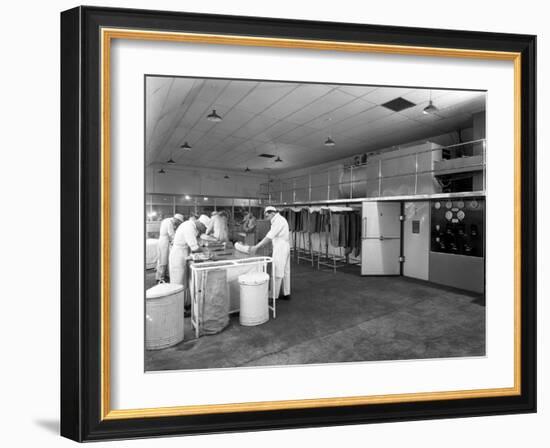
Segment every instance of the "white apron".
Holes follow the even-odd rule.
[[[273,250],[272,255],[273,259],[274,271],[274,277],[278,278],[282,278],[285,276],[285,272],[288,272],[290,264],[290,246],[289,241],[282,238],[275,238],[272,240]]]
[[[174,245],[173,246],[170,252],[169,263],[170,283],[179,284],[184,286],[184,295],[185,305],[188,305],[190,302],[188,290],[189,278],[189,270],[187,264],[187,258],[192,253],[188,245]]]
[[[157,250],[158,256],[158,264],[162,266],[167,266],[169,259],[169,248],[170,242],[168,236],[160,236],[158,242]]]

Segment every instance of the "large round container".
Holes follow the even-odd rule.
[[[146,291],[146,314],[145,337],[145,349],[150,350],[163,349],[174,345],[180,342],[184,339],[184,294],[182,285],[166,283],[162,283],[152,287]]]
[[[268,307],[268,297],[269,275],[263,272],[258,272],[240,275],[238,279],[240,287],[240,324],[246,326],[252,326],[262,324],[269,320]]]

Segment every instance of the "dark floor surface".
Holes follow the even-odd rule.
[[[292,299],[288,301],[279,300],[277,304],[277,318],[255,327],[246,327],[239,324],[238,315],[231,316],[229,327],[218,334],[195,339],[190,320],[185,318],[185,338],[183,342],[167,349],[145,352],[145,371],[299,364],[480,356],[485,355],[485,308],[482,296],[402,277],[360,277],[358,267],[346,267],[334,273],[330,270],[319,271],[305,264],[292,265]],[[154,282],[154,272],[148,271],[146,275],[146,286],[150,287]]]

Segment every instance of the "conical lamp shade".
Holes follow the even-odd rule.
[[[330,137],[328,137],[326,141],[324,143],[325,146],[335,146],[335,141]]]
[[[438,111],[438,109],[437,107],[433,105],[432,101],[430,99],[429,104],[426,108],[423,109],[423,114],[429,115],[434,114]]]
[[[212,113],[207,116],[207,119],[212,122],[218,122],[222,121],[222,117],[217,114],[215,109],[213,109]]]

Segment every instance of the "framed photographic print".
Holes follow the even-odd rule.
[[[535,36],[89,7],[80,7],[61,13],[62,329],[61,434],[80,441],[536,412],[536,321]]]

